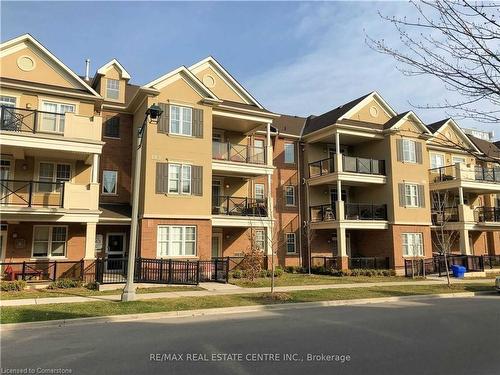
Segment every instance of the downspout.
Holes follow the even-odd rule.
[[[303,246],[302,237],[302,220],[301,222],[302,212],[301,210],[302,206],[302,197],[301,193],[302,191],[301,187],[302,183],[302,175],[301,171],[302,169],[301,160],[300,156],[302,148],[300,140],[297,144],[297,166],[298,166],[297,170],[298,182],[297,192],[298,210],[299,242],[298,240],[299,246],[299,266],[301,267],[303,266],[302,251],[302,244]]]

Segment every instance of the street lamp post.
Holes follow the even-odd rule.
[[[161,108],[155,104],[147,109],[143,123],[138,131],[138,143],[136,151],[134,170],[132,206],[132,211],[130,235],[128,260],[127,271],[127,281],[122,293],[121,299],[123,302],[135,300],[136,288],[134,283],[135,265],[135,260],[137,252],[138,209],[139,205],[139,195],[141,172],[142,140],[145,135],[148,121],[152,123],[157,123],[163,112]]]

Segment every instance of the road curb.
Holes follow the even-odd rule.
[[[443,298],[457,298],[472,297],[480,295],[491,294],[490,292],[460,292],[456,293],[446,293],[411,296],[386,297],[344,300],[337,300],[310,302],[288,303],[264,305],[256,305],[203,309],[135,314],[118,315],[46,321],[20,323],[0,324],[0,332],[18,329],[44,328],[76,326],[99,323],[127,322],[154,319],[183,318],[192,317],[211,316],[225,314],[230,314],[256,312],[264,312],[286,310],[355,305],[372,304],[388,302],[409,301],[414,301]]]

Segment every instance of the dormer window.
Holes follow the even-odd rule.
[[[119,80],[111,79],[107,79],[106,94],[107,99],[111,99],[115,100],[119,99]]]

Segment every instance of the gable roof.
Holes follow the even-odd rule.
[[[390,129],[395,125],[407,115],[408,115],[410,111],[406,111],[406,112],[401,113],[393,117],[384,124],[383,127],[384,130]]]
[[[450,125],[463,140],[470,145],[473,150],[477,152],[481,152],[475,143],[471,141],[470,137],[466,134],[463,131],[458,125],[452,118],[448,118],[443,120],[438,121],[427,126],[432,133],[436,136],[437,133],[441,133],[441,131],[445,126]]]
[[[306,118],[304,117],[288,115],[283,114],[279,117],[274,119],[272,125],[277,129],[279,133],[287,134],[295,136],[301,136],[304,126],[306,122]]]
[[[342,105],[330,111],[318,116],[310,116],[308,117],[304,128],[303,135],[309,134],[313,132],[321,129],[325,127],[333,124],[340,118],[353,108],[358,104],[372,94],[369,93]]]
[[[471,135],[467,134],[467,136],[472,142],[482,153],[491,158],[499,159],[500,161],[500,150],[495,144],[485,140],[475,137]]]
[[[114,65],[121,71],[122,77],[123,79],[127,79],[127,80],[131,78],[130,74],[126,71],[124,67],[119,63],[117,59],[113,58],[113,59],[104,65],[99,68],[96,75],[105,75],[106,71],[113,65]]]
[[[384,125],[384,130],[397,129],[402,125],[404,121],[411,117],[415,120],[416,124],[419,126],[423,133],[430,135],[432,134],[426,126],[414,112],[410,110],[397,115],[389,120]]]
[[[382,108],[388,115],[390,117],[396,116],[397,114],[383,98],[376,91],[372,91],[372,92],[364,96],[361,101],[357,103],[349,110],[340,116],[338,120],[341,120],[345,118],[350,116],[366,105],[370,100],[378,101]]]
[[[185,66],[181,66],[174,70],[169,72],[158,78],[141,87],[144,88],[156,88],[162,82],[178,74],[184,74],[190,80],[192,84],[202,92],[203,92],[206,98],[221,102],[221,100],[208,88],[189,70]]]
[[[212,56],[208,56],[208,57],[190,66],[188,69],[195,74],[205,68],[205,66],[210,66],[225,83],[229,85],[236,93],[239,96],[248,104],[254,105],[261,109],[265,109],[243,86]]]
[[[20,36],[6,41],[0,45],[0,49],[2,57],[9,54],[9,52],[5,50],[11,49],[15,53],[15,46],[27,42],[33,45],[46,56],[49,60],[53,62],[65,73],[79,85],[94,96],[98,98],[102,97],[90,86],[81,78],[46,48],[38,41],[34,37],[29,34],[24,34]]]

